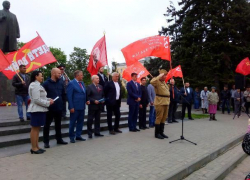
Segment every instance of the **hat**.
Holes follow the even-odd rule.
[[[216,89],[216,87],[214,86],[212,86],[211,89]]]
[[[161,74],[164,73],[164,75],[167,75],[168,72],[164,69],[159,69],[159,73]]]
[[[61,67],[65,68],[65,65],[63,64],[61,64],[57,66],[57,68],[61,68]]]

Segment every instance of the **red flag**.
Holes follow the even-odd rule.
[[[157,36],[159,35],[156,36],[148,37],[137,41],[127,46],[121,50],[123,54],[126,61],[127,66],[129,66],[134,63],[141,59],[146,57],[153,56],[159,57],[165,60],[171,61],[171,55],[170,48],[169,37],[161,36]]]
[[[140,62],[137,62],[129,66],[123,71],[123,76],[122,74],[123,79],[128,80],[126,81],[130,81],[131,79],[131,74],[133,73],[137,73],[137,81],[140,82],[140,78],[145,77],[150,74],[147,70]]]
[[[1,50],[0,48],[0,72],[4,70],[6,68],[12,63],[10,62],[9,62],[4,54]]]
[[[235,72],[239,73],[245,76],[249,74],[250,74],[250,62],[248,57],[244,59],[238,64],[236,69]]]
[[[19,72],[19,67],[21,64],[25,65],[27,69],[26,71],[27,73],[32,71],[38,68],[40,68],[47,64],[49,64],[57,61],[53,55],[50,51],[50,50],[39,35],[37,37],[27,43],[21,48],[18,51],[12,52],[6,55],[6,59],[7,58],[9,62],[12,62],[12,66],[9,65],[6,69],[2,71],[5,76],[7,76],[8,79],[12,79],[15,74],[16,74],[15,71]]]
[[[173,77],[181,77],[182,79],[183,75],[182,70],[180,65],[175,68],[169,71],[166,78],[165,82],[166,82]]]
[[[92,75],[94,75],[98,73],[99,68],[104,66],[108,64],[107,59],[106,45],[105,34],[94,46],[91,53],[88,66],[87,69],[90,73]]]

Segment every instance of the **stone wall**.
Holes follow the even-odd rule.
[[[2,103],[4,101],[11,102],[15,102],[15,95],[14,90],[15,90],[13,86],[12,85],[12,80],[8,80],[1,72],[0,74],[0,103]]]

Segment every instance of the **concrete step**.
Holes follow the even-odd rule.
[[[3,136],[11,135],[16,134],[25,133],[29,133],[30,131],[30,125],[28,124],[26,125],[22,125],[8,126],[0,127],[0,137]],[[68,128],[69,126],[69,120],[63,120],[62,123],[62,128]],[[123,121],[128,119],[128,115],[121,115],[120,121]],[[107,118],[104,116],[102,116],[100,122],[103,123],[107,122]],[[54,122],[52,122],[51,127],[51,129],[54,129]],[[84,125],[87,125],[87,121],[88,120],[84,119]],[[42,126],[41,128],[41,132],[43,130]],[[115,118],[113,116],[113,122]],[[148,116],[150,114],[147,114],[147,118]]]
[[[242,134],[234,139],[223,144],[217,149],[208,153],[202,157],[201,157],[196,161],[183,165],[183,167],[176,170],[161,178],[159,179],[164,180],[180,180],[186,178],[192,180],[205,179],[207,178],[202,175],[206,176],[205,174],[207,173],[211,176],[206,180],[212,180],[214,179],[219,180],[222,174],[230,169],[235,166],[235,161],[237,165],[237,163],[243,161],[241,160],[245,158],[245,155],[240,147],[240,143],[241,143],[245,134]],[[213,170],[216,172],[211,173],[210,175],[207,169],[199,173],[199,171],[199,170],[207,165],[212,161],[217,162],[222,162],[219,158],[218,160],[216,159],[224,154],[226,155],[224,157],[230,156],[228,153],[226,156],[227,151],[234,155],[234,158],[230,158],[231,160],[232,161],[225,164],[216,166]],[[195,176],[195,172],[200,175],[198,176],[200,177],[193,177],[191,176]],[[223,172],[222,170],[216,171],[216,169],[220,169],[218,168],[224,168]],[[207,168],[211,168],[210,164]],[[228,160],[227,158],[226,161]]]
[[[203,167],[197,171],[196,171],[184,179],[185,180],[203,179],[206,180],[221,180],[225,178],[227,174],[231,172],[237,165],[238,164],[247,156],[243,151],[242,148],[241,143],[240,143],[235,146],[229,149],[224,153],[219,156],[215,159],[207,164]]]

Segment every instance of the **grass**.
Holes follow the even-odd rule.
[[[198,119],[209,118],[209,115],[207,114],[192,114],[192,118],[194,119]],[[186,112],[185,117],[188,118],[188,114]]]

